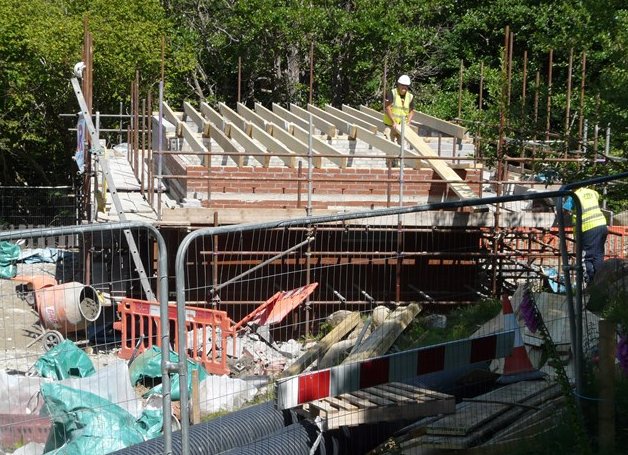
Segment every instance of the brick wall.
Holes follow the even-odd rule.
[[[306,168],[301,170],[282,167],[271,167],[267,168],[246,166],[239,168],[235,166],[211,167],[209,182],[207,181],[208,171],[201,166],[187,166],[186,174],[189,178],[185,181],[188,198],[200,199],[204,206],[216,208],[264,207],[293,208],[306,205],[308,189]],[[314,169],[312,173],[313,208],[329,209],[342,206],[376,208],[386,207],[388,201],[392,201],[393,205],[398,205],[400,172],[398,168],[393,168],[390,172],[385,169],[330,168],[326,169]],[[413,169],[404,169],[403,199],[405,204],[411,205],[425,202],[428,198],[447,199],[447,185],[428,181],[439,179],[430,168],[417,170]],[[456,172],[464,179],[475,181],[479,180],[480,171],[473,169],[457,169]],[[473,191],[479,192],[479,184],[470,184]],[[208,199],[208,184],[210,194]]]

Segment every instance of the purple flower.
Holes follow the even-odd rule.
[[[618,342],[616,352],[616,356],[619,362],[620,367],[621,367],[625,374],[628,374],[628,338],[625,334],[620,337],[620,341]]]
[[[535,333],[538,327],[536,309],[535,304],[529,293],[525,293],[522,299],[521,303],[519,307],[519,315],[523,320],[526,326],[530,332]]]

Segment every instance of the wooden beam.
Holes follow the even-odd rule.
[[[308,111],[314,115],[323,119],[331,123],[340,131],[348,135],[350,139],[355,139],[356,135],[356,131],[355,126],[349,122],[319,108],[315,106],[308,104]]]
[[[293,152],[307,157],[308,153],[308,145],[304,143],[282,128],[276,127],[271,130],[271,133],[274,138],[280,141]],[[320,169],[322,166],[322,159],[317,151],[313,150],[313,159],[314,167]]]
[[[332,123],[314,115],[312,115],[312,121],[315,127],[319,129],[330,138],[336,137],[336,127]],[[290,111],[294,114],[306,121],[309,125],[309,115],[307,110],[293,104],[290,104]]]
[[[209,122],[188,102],[184,102],[184,111],[185,115],[193,121],[197,125],[198,129],[203,135],[205,137],[209,137]]]
[[[282,156],[276,156],[281,160],[289,167],[293,168],[296,167],[296,158],[294,152],[288,149],[284,144],[273,137],[253,122],[251,125],[252,138],[259,142],[267,149],[270,154],[277,153],[282,154]]]
[[[248,121],[248,122],[256,125],[263,130],[267,130],[268,122],[252,110],[248,108],[242,103],[237,103],[237,110],[238,114]]]
[[[255,103],[255,112],[266,121],[275,125],[283,129],[283,130],[291,132],[291,123],[285,120],[281,117],[263,106],[259,103]]]
[[[272,103],[272,111],[284,120],[298,126],[306,131],[309,129],[309,122],[303,119],[286,109],[275,103]]]
[[[358,118],[348,112],[337,109],[330,105],[326,104],[325,107],[325,111],[330,113],[335,116],[348,122],[354,125],[358,125],[365,129],[370,131],[376,133],[378,130],[377,126],[373,124]]]
[[[474,199],[479,197],[469,186],[445,161],[437,159],[430,159],[438,156],[419,136],[410,129],[406,129],[405,134],[405,140],[412,145],[419,154],[424,157],[429,165],[451,188],[461,199]]]
[[[192,132],[189,128],[184,122],[180,122],[181,133],[181,137],[186,141],[194,152],[207,152],[207,147],[204,146],[201,138],[199,138],[199,133]],[[200,157],[204,166],[208,166],[210,161],[210,157],[206,155],[199,156]]]
[[[351,354],[342,362],[344,365],[384,355],[390,348],[404,329],[409,325],[422,309],[419,305],[413,303],[405,307],[399,307],[389,314],[384,323],[378,327],[357,347],[355,351]]]
[[[460,126],[455,124],[429,115],[421,112],[415,112],[415,116],[413,117],[413,121],[417,121],[422,124],[434,130],[439,131],[449,136],[459,139],[464,139],[466,132],[466,128]]]
[[[217,127],[210,128],[210,137],[215,140],[218,144],[223,150],[226,155],[233,159],[238,167],[242,167],[244,164],[244,153],[237,148],[236,146],[231,140],[227,134]]]
[[[400,158],[400,146],[394,142],[356,125],[357,133],[357,138],[367,143],[373,147],[383,152],[388,156],[394,158]],[[412,150],[404,150],[404,164],[407,164],[410,168],[419,169],[422,167],[421,156]]]
[[[164,101],[162,107],[163,105],[163,116],[167,121],[171,123],[175,126],[176,136],[181,138],[182,132],[181,127],[182,123],[183,123],[179,117],[170,107],[167,102]]]
[[[336,156],[327,156],[326,158],[336,164],[339,168],[343,169],[347,167],[348,158],[345,154],[313,135],[312,138],[312,144],[313,150],[325,155],[338,155]],[[296,125],[293,125],[292,134],[303,143],[308,143],[308,132]]]
[[[240,115],[223,103],[219,103],[219,111],[227,120],[250,136],[250,127],[248,122]]]
[[[158,223],[162,225],[173,226],[191,226],[198,225],[203,226],[212,225],[215,213],[218,213],[221,224],[236,224],[265,222],[289,218],[299,218],[303,217],[304,209],[276,209],[270,210],[266,208],[257,208],[252,208],[230,209],[216,209],[201,207],[192,207],[178,208],[171,210],[164,210],[162,214],[162,218]],[[323,210],[315,210],[316,215],[332,215],[337,214],[337,211]]]
[[[450,122],[443,120],[437,118],[415,110],[412,123],[423,125],[437,131],[439,131],[449,136],[461,139],[465,138],[466,128],[462,127]],[[361,105],[359,110],[365,113],[373,116],[378,115],[383,115],[374,110],[362,105]]]
[[[310,348],[279,376],[282,377],[287,377],[299,374],[316,359],[320,357],[335,343],[343,338],[358,325],[360,318],[360,312],[352,312],[326,336],[314,346]]]
[[[228,133],[228,129],[227,122],[223,116],[206,103],[201,103],[201,113],[212,123],[219,128],[224,132]]]
[[[253,153],[252,157],[264,167],[269,167],[270,157],[269,153],[242,130],[235,125],[231,124],[230,133],[229,137],[239,143],[245,150],[246,154]],[[249,127],[249,131],[253,128]]]
[[[203,145],[202,140],[200,137],[200,133],[195,132],[191,131],[187,124],[182,123],[182,136],[187,143],[189,144],[193,151],[200,152],[206,152],[207,148]]]
[[[379,117],[376,117],[370,114],[356,109],[347,105],[342,104],[342,111],[343,111],[372,125],[376,126],[379,132],[383,132],[385,128],[383,121],[383,114],[379,115]]]
[[[360,111],[364,113],[377,118],[381,118],[382,124],[383,122],[383,113],[361,105],[360,107]],[[412,128],[418,135],[420,124],[414,120],[413,120],[410,125],[411,130]],[[416,119],[417,112],[416,110],[415,113],[415,117]]]

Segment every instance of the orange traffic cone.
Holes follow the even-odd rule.
[[[516,321],[512,305],[508,296],[503,294],[501,300],[504,319],[504,329],[507,331],[513,330],[515,335],[513,350],[511,355],[505,358],[504,366],[502,375],[496,382],[500,384],[508,384],[521,381],[540,379],[546,374],[534,368],[528,356],[519,327]]]

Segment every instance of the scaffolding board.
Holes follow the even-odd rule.
[[[453,396],[401,383],[389,383],[350,393],[343,394],[336,397],[330,397],[305,404],[297,412],[311,419],[318,417],[322,419],[323,430],[331,430],[344,426],[357,426],[362,424],[375,423],[394,420],[410,420],[440,414],[450,414],[455,412],[455,397]]]

